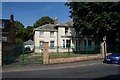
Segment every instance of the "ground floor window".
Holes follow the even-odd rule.
[[[87,40],[84,40],[84,46],[87,46]]]
[[[66,40],[66,47],[71,47],[71,40]]]
[[[65,40],[63,40],[63,48],[65,48]]]
[[[54,41],[50,41],[50,48],[54,48]]]
[[[84,44],[85,46],[89,46],[92,45],[92,40],[84,40]]]
[[[88,45],[92,45],[92,40],[88,40]]]
[[[40,48],[44,47],[43,46],[43,41],[40,41]]]

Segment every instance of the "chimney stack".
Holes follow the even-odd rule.
[[[10,21],[14,21],[14,15],[12,15],[14,14],[10,15]]]
[[[58,18],[56,17],[54,17],[54,24],[58,24]]]

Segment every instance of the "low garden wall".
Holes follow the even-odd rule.
[[[61,58],[57,58],[49,59],[49,64],[60,63],[72,62],[79,61],[88,60],[95,59],[99,59],[104,57],[102,56],[104,55],[100,54],[95,55],[97,54],[93,55],[88,55],[75,57],[71,57]]]

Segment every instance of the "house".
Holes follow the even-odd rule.
[[[11,16],[10,14],[10,19],[0,19],[0,48],[2,52],[0,52],[0,65],[3,65],[5,57],[5,56],[9,54],[9,53],[10,52],[6,53],[4,47],[9,46],[15,44],[15,33],[14,22],[14,18],[13,13]],[[15,52],[15,50],[11,51],[14,52]]]
[[[1,35],[0,40],[1,40],[3,45],[14,44],[15,42],[15,34],[14,21],[14,16],[12,15],[10,15],[10,19],[0,19],[0,24],[1,28],[0,26],[1,30],[0,33]]]
[[[54,24],[47,24],[34,29],[34,35],[35,51],[37,53],[42,52],[42,48],[41,47],[43,46],[43,42],[48,42],[49,44],[49,52],[66,52],[70,46],[70,51],[73,51],[72,47],[83,45],[86,46],[90,45],[94,45],[95,43],[93,39],[92,38],[92,37],[83,36],[79,34],[76,34],[73,24],[73,21],[72,20],[62,23],[58,24],[58,20],[56,17],[54,20]],[[81,49],[79,48],[79,50],[85,50],[81,48]]]
[[[34,47],[34,41],[30,40],[29,40],[25,42],[24,41],[24,46],[25,50],[28,50],[33,51]]]

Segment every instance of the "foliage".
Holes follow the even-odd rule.
[[[33,26],[29,26],[26,28],[24,28],[24,25],[18,21],[14,21],[15,29],[16,35],[15,39],[16,43],[19,43],[24,42],[30,39],[33,39],[33,31],[34,27]]]
[[[25,35],[26,41],[30,39],[34,40],[33,39],[33,33],[34,27],[32,26],[27,26],[27,28],[25,28]]]
[[[49,16],[43,16],[45,17],[41,17],[39,20],[38,19],[34,25],[35,28],[43,25],[51,23],[52,25],[53,21]]]
[[[71,13],[70,17],[73,18],[75,29],[77,33],[81,32],[81,34],[86,35],[93,35],[94,38],[98,41],[102,41],[102,38],[105,36],[107,36],[107,41],[108,43],[112,43],[116,42],[120,43],[120,30],[119,32],[120,28],[119,26],[120,24],[120,12],[119,7],[120,9],[120,3],[114,2],[105,3],[104,1],[104,3],[96,2],[93,3],[89,2],[81,2],[83,3],[77,2],[78,3],[74,2],[69,2],[64,4],[70,7],[68,8],[72,10],[68,11]]]
[[[19,43],[24,41],[23,39],[24,33],[24,29],[25,31],[24,26],[24,25],[18,21],[14,21],[15,29],[16,35],[15,39],[16,43]]]

